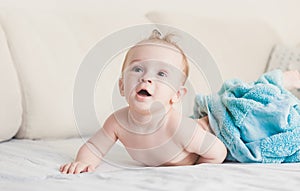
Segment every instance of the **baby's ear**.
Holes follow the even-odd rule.
[[[183,86],[180,86],[173,98],[171,100],[171,104],[179,102],[186,94],[187,92],[187,88]]]
[[[121,96],[124,96],[124,87],[123,78],[119,78],[119,91]]]

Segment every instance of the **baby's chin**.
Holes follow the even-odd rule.
[[[138,102],[130,105],[130,109],[135,111],[141,114],[145,114],[158,113],[156,112],[163,113],[167,113],[167,112],[171,106],[170,104],[165,105],[158,101],[154,101],[154,102],[149,101],[147,102]]]

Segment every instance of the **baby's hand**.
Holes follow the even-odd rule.
[[[92,165],[81,162],[74,162],[66,164],[65,164],[61,166],[59,170],[61,170],[59,171],[65,174],[78,174],[84,172],[93,172],[95,169]]]
[[[298,89],[300,88],[300,75],[298,71],[296,70],[293,70],[289,71],[283,72],[283,85],[287,90]]]

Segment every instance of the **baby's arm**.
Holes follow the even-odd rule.
[[[84,172],[90,172],[94,171],[96,166],[100,163],[101,159],[92,152],[87,143],[85,143],[80,149],[77,154],[75,161],[65,164],[60,167],[60,171],[65,174],[76,174]]]
[[[60,171],[63,173],[72,174],[77,174],[83,172],[92,172],[98,166],[101,161],[102,158],[116,141],[117,139],[114,128],[117,124],[113,115],[107,119],[102,128],[95,133],[79,150],[76,157],[75,161],[71,162],[72,163],[65,164],[60,167]]]
[[[227,154],[227,150],[225,146],[222,141],[221,141],[214,135],[205,129],[210,129],[209,126],[207,118],[202,118],[198,120],[198,125],[195,130],[194,135],[190,143],[186,149],[188,151],[200,155],[200,157],[197,163],[222,163],[225,159]]]

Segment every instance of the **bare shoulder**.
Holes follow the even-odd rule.
[[[212,132],[210,127],[209,120],[207,116],[205,117],[203,117],[199,119],[191,119],[193,118],[183,116],[181,119],[181,126],[185,127],[186,128],[201,128],[206,131],[211,132]]]
[[[109,116],[106,120],[103,126],[103,128],[107,131],[113,131],[115,132],[117,128],[119,128],[126,118],[128,111],[128,107],[126,107],[116,111]]]
[[[198,125],[197,121],[193,119],[182,115],[183,114],[179,112],[175,110],[174,110],[171,115],[170,118],[171,123],[173,128],[178,128],[176,127],[185,128],[196,128]]]
[[[171,121],[168,128],[171,128],[174,136],[179,143],[180,141],[182,145],[187,145],[187,144],[191,139],[194,135],[195,130],[198,128],[199,128],[199,124],[194,119],[184,116],[182,116],[182,114],[178,112],[174,112],[171,117]]]

